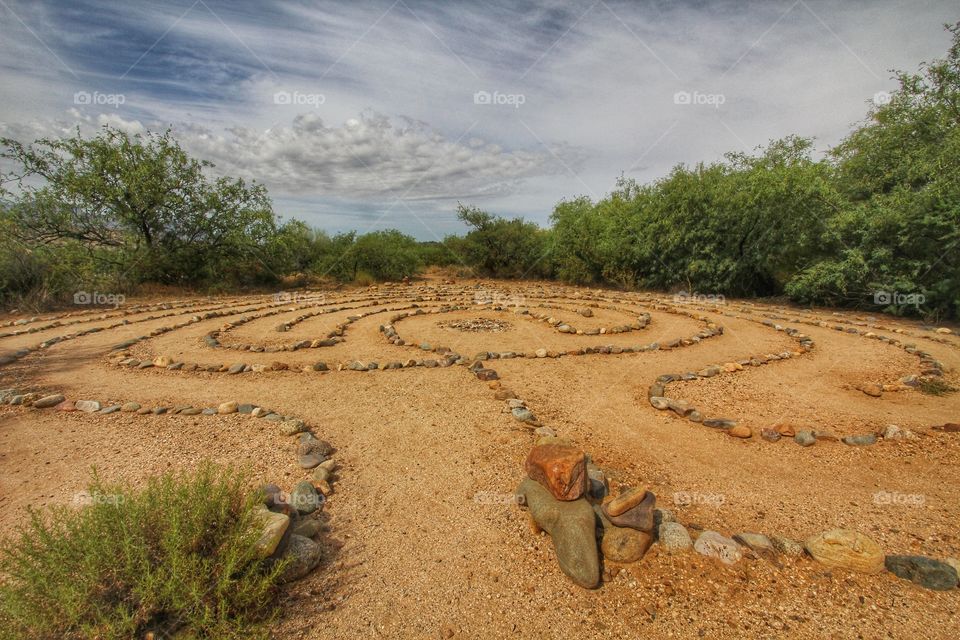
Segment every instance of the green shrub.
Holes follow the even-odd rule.
[[[957,391],[957,389],[942,379],[940,378],[932,378],[920,381],[919,390],[923,393],[928,395],[941,396]]]
[[[346,258],[347,262],[352,265],[355,280],[363,272],[377,280],[399,280],[406,276],[414,276],[419,269],[419,247],[413,238],[395,230],[387,230],[367,233],[358,237]]]
[[[465,266],[474,268],[479,274],[501,278],[539,278],[552,276],[553,266],[550,232],[539,228],[536,224],[525,221],[521,218],[507,219],[490,214],[479,209],[458,204],[458,219],[467,224],[471,229],[457,248]],[[453,249],[457,245],[448,241],[447,246]]]
[[[362,287],[368,287],[376,283],[376,278],[369,273],[365,271],[359,271],[353,280],[353,284]]]
[[[206,464],[195,473],[154,478],[141,490],[103,484],[94,472],[84,507],[77,509],[61,506],[44,515],[31,509],[29,521],[15,537],[5,540],[0,548],[0,638],[138,638],[153,630],[159,638],[181,632],[188,638],[236,638],[265,637],[264,625],[271,620],[279,575],[286,563],[279,563],[268,570],[254,557],[253,544],[259,536],[254,512],[259,496],[249,494],[244,474]]]

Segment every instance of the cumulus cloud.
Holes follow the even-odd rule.
[[[366,112],[337,126],[327,125],[318,113],[297,114],[289,125],[278,125],[262,131],[236,125],[222,131],[186,122],[171,126],[179,142],[194,156],[214,163],[215,174],[241,177],[266,184],[275,195],[297,197],[313,195],[358,200],[428,200],[502,196],[512,193],[529,177],[556,174],[580,163],[581,157],[577,150],[563,144],[541,152],[506,149],[465,132],[455,140],[444,136],[423,123]],[[72,107],[64,119],[0,125],[3,135],[26,141],[46,137],[73,134],[79,126],[82,135],[93,135],[98,127],[109,126],[132,135],[163,130],[160,122],[148,124],[113,113],[89,114]]]
[[[289,126],[275,126],[263,132],[236,126],[223,133],[194,126],[181,132],[183,141],[200,156],[212,160],[225,173],[255,178],[284,192],[298,195],[314,193],[356,198],[395,198],[424,199],[498,195],[513,191],[526,177],[556,173],[562,169],[552,153],[520,150],[509,151],[476,137],[468,137],[469,129],[456,139],[450,139],[420,123],[369,113],[348,119],[342,125],[328,125],[318,113],[298,114]],[[561,149],[567,156],[574,156],[568,149]]]

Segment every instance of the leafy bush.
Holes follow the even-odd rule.
[[[954,39],[945,59],[924,65],[920,74],[898,74],[900,85],[889,103],[872,108],[867,121],[853,131],[827,158],[814,160],[811,140],[792,136],[772,142],[755,154],[728,154],[724,162],[676,167],[667,177],[646,186],[621,178],[615,191],[595,203],[584,197],[558,203],[551,217],[556,274],[565,281],[740,295],[788,295],[798,302],[854,306],[901,314],[920,314],[930,317],[957,317],[960,312],[960,118],[960,24],[949,27]],[[480,265],[496,259],[502,249],[493,242],[486,244],[486,255],[472,257]],[[490,224],[475,212],[470,215],[480,226]]]
[[[208,177],[205,172],[211,163],[194,160],[167,132],[132,136],[106,125],[95,138],[82,138],[79,132],[70,138],[40,139],[29,145],[10,138],[0,138],[0,157],[17,167],[0,177],[0,185],[10,185],[14,189],[0,188],[4,200],[3,211],[11,237],[30,247],[44,247],[48,253],[67,252],[72,244],[84,247],[97,272],[124,278],[133,283],[148,281],[181,284],[193,284],[226,279],[238,284],[255,283],[273,270],[267,248],[270,239],[277,234],[276,220],[265,187],[238,179]]]
[[[134,638],[153,630],[160,638],[181,630],[189,637],[228,638],[264,637],[263,624],[271,619],[281,562],[267,571],[255,558],[253,544],[259,536],[254,511],[258,496],[248,494],[243,474],[205,464],[195,474],[154,477],[143,490],[104,485],[95,474],[87,492],[89,504],[78,510],[63,506],[52,509],[46,517],[34,510],[18,536],[4,541],[0,551],[0,636],[7,638]]]
[[[420,256],[416,241],[411,237],[395,230],[389,230],[368,233],[358,237],[347,259],[352,266],[355,279],[362,272],[378,280],[399,280],[406,276],[413,276],[419,268]]]
[[[551,247],[548,233],[533,223],[525,222],[522,218],[508,219],[497,217],[473,207],[458,205],[458,218],[473,228],[463,239],[459,248],[464,261],[484,275],[505,278],[526,278],[549,277],[552,273]]]

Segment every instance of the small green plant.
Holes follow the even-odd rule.
[[[359,271],[356,275],[352,283],[361,287],[366,287],[376,283],[376,279],[370,273],[363,271]]]
[[[29,522],[0,546],[0,638],[142,638],[151,631],[155,637],[216,638],[266,637],[265,625],[273,619],[279,575],[286,563],[277,563],[268,569],[257,559],[252,545],[259,536],[255,513],[259,497],[248,492],[245,474],[205,463],[195,473],[155,477],[141,490],[103,484],[95,472],[87,493],[77,497],[85,504],[79,509],[61,505],[44,514],[31,510]]]
[[[939,377],[920,380],[919,389],[923,394],[938,396],[942,396],[956,391],[957,389]]]

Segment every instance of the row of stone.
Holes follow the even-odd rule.
[[[748,532],[739,533],[731,538],[714,531],[702,531],[695,540],[669,509],[656,509],[655,495],[644,488],[628,488],[611,497],[603,471],[591,464],[585,453],[567,441],[557,438],[541,437],[531,450],[525,465],[527,475],[518,488],[519,503],[528,507],[535,533],[544,530],[551,535],[561,570],[580,586],[592,589],[601,581],[600,556],[610,563],[625,564],[639,561],[656,541],[667,554],[690,550],[732,565],[745,557],[763,558],[780,567],[779,555],[799,557],[806,553],[823,565],[874,574],[885,570],[930,589],[947,590],[957,587],[960,561],[951,558],[943,560],[914,555],[884,555],[878,544],[859,532],[836,529],[811,537],[801,544],[788,537]],[[606,575],[613,574],[608,565]]]
[[[628,324],[588,329],[578,329],[570,323],[545,313],[534,312],[529,309],[515,309],[514,313],[530,317],[536,320],[547,323],[560,333],[582,335],[593,335],[616,334],[645,329],[651,319],[649,313],[639,313],[636,321]],[[584,317],[593,317],[593,312],[590,306],[579,309],[577,313]],[[540,303],[537,307],[567,311],[563,306]],[[611,305],[605,305],[604,308],[621,312],[625,311]],[[594,307],[599,308],[598,303],[593,303]]]
[[[791,318],[792,321],[860,336],[866,338],[880,341],[902,349],[920,359],[920,371],[919,376],[907,376],[900,379],[901,386],[912,387],[919,385],[920,380],[931,378],[941,378],[943,374],[943,365],[931,354],[918,348],[916,344],[904,342],[898,339],[876,333],[874,330],[864,330],[855,326],[845,327],[841,324],[833,324],[811,317],[810,319],[802,318]],[[900,385],[890,385],[875,383],[865,383],[859,387],[862,392],[878,398],[884,391],[898,391],[903,389]],[[901,329],[886,328],[897,333],[906,334],[907,332]],[[769,319],[761,322],[768,326],[777,326]],[[854,324],[847,320],[838,320],[847,324]],[[778,315],[775,319],[787,319]]]
[[[204,338],[205,344],[212,348],[225,348],[243,351],[264,352],[291,351],[307,348],[314,348],[334,346],[341,341],[348,326],[365,316],[388,311],[386,308],[371,312],[362,312],[356,315],[349,316],[323,338],[297,341],[288,345],[276,346],[264,346],[245,344],[221,344],[220,339],[222,334],[252,321],[295,310],[314,307],[317,303],[307,303],[296,307],[271,310],[263,313],[243,317],[224,325],[218,330],[208,333]],[[274,329],[278,332],[286,332],[302,321],[325,314],[355,309],[356,307],[343,305],[338,307],[330,307],[304,314],[278,325]],[[375,296],[352,301],[350,304],[372,300],[375,306],[379,302]]]
[[[784,351],[777,354],[764,354],[725,363],[710,365],[697,372],[675,373],[661,374],[647,390],[648,401],[655,409],[663,411],[671,410],[678,416],[708,427],[722,429],[732,436],[743,439],[751,438],[754,432],[750,427],[738,424],[735,420],[721,417],[707,418],[687,401],[674,399],[667,396],[666,387],[669,383],[679,381],[691,381],[704,378],[710,378],[723,373],[733,373],[744,370],[747,366],[760,367],[776,361],[787,360],[811,351],[815,346],[812,338],[793,328],[770,323],[770,327],[789,336],[799,344],[797,351]],[[763,437],[768,440],[777,440],[784,434],[769,430],[764,430]]]
[[[957,343],[944,337],[955,333],[952,329],[945,327],[924,327],[924,331],[935,334],[931,336],[922,336],[899,327],[895,327],[891,325],[878,324],[873,316],[863,317],[857,316],[853,321],[842,317],[836,317],[831,321],[843,324],[848,324],[859,327],[868,327],[872,330],[879,330],[888,331],[916,338],[921,337],[957,348],[960,347]],[[814,313],[795,310],[790,311],[799,317],[791,321],[806,322],[813,321],[825,327],[827,322],[820,320]],[[767,317],[778,317],[785,320],[787,316],[777,316],[772,313],[766,313]],[[779,307],[780,313],[786,313],[787,309]],[[833,316],[839,316],[839,312],[833,312]]]
[[[290,370],[304,372],[388,370],[417,367],[446,367],[454,365],[469,365],[473,362],[497,359],[526,358],[556,358],[567,356],[597,354],[617,354],[672,349],[697,343],[703,339],[722,334],[722,327],[707,328],[695,337],[671,340],[662,345],[655,343],[636,347],[609,345],[573,349],[563,352],[549,351],[543,348],[530,353],[516,352],[481,352],[471,360],[453,352],[448,347],[434,347],[425,343],[420,345],[421,350],[435,352],[443,356],[439,358],[413,359],[380,363],[376,361],[347,361],[331,366],[324,362],[294,367],[282,362],[251,364],[242,362],[209,364],[179,361],[169,356],[158,356],[152,360],[142,360],[134,356],[127,348],[146,337],[129,340],[120,344],[109,356],[117,366],[142,369],[157,367],[172,371],[201,371],[232,374]],[[396,333],[391,324],[380,327],[388,336],[395,337]],[[393,343],[403,347],[403,341],[399,340]],[[477,375],[482,379],[487,373]]]
[[[149,305],[137,305],[112,313],[101,313],[94,318],[84,317],[74,319],[68,322],[55,321],[47,325],[10,333],[0,333],[0,338],[11,336],[37,332],[53,328],[69,326],[75,324],[126,316],[157,310],[178,310],[173,313],[150,316],[132,321],[127,320],[107,326],[54,338],[47,341],[47,346],[68,339],[107,329],[111,329],[136,323],[202,311],[221,311],[225,309],[240,306],[249,306],[249,302],[232,300],[227,302],[213,305],[205,301],[175,301]],[[55,316],[51,319],[69,317],[75,314],[69,313],[59,316]],[[14,321],[13,326],[22,321]],[[83,312],[89,314],[93,312]]]
[[[282,415],[251,403],[228,401],[213,407],[200,408],[192,405],[145,407],[136,402],[104,404],[97,400],[68,400],[61,394],[20,393],[15,389],[0,390],[0,403],[63,411],[106,414],[122,412],[140,415],[225,415],[240,413],[278,423],[281,434],[291,436],[299,434],[297,462],[302,469],[311,471],[311,480],[300,481],[290,493],[284,493],[277,485],[266,485],[263,489],[264,502],[257,514],[260,535],[255,545],[258,557],[268,564],[285,559],[290,560],[280,579],[287,582],[301,578],[311,571],[320,561],[320,545],[312,539],[320,532],[321,524],[313,515],[319,512],[332,492],[337,464],[330,456],[334,451],[329,443],[316,437],[301,419]]]
[[[497,352],[489,351],[478,354],[474,359],[551,358],[558,358],[566,356],[578,356],[596,354],[611,354],[634,353],[661,350],[667,350],[696,344],[703,340],[723,333],[723,327],[710,323],[707,327],[689,338],[676,338],[662,344],[658,342],[636,346],[602,345],[578,348],[560,351],[542,348],[528,352],[516,351]],[[401,337],[393,324],[404,318],[429,313],[443,313],[448,309],[436,309],[429,311],[417,308],[417,311],[393,316],[390,323],[380,328],[391,344],[398,346],[405,346],[409,343]],[[420,349],[427,351],[444,351],[447,347],[435,347],[427,343],[420,343]]]
[[[36,345],[22,348],[8,354],[0,355],[0,366],[10,364],[34,352],[45,349],[62,342],[82,337],[90,334],[143,322],[178,316],[193,312],[192,309],[185,312],[177,311],[167,314],[153,315],[131,321],[126,319],[109,325],[105,327],[94,327],[60,336],[50,338]],[[222,307],[217,308],[200,314],[196,314],[186,321],[162,327],[152,331],[147,335],[129,339],[115,346],[114,349],[125,348],[148,339],[204,320],[231,314]]]
[[[130,306],[108,312],[98,312],[98,310],[88,310],[55,315],[42,318],[35,316],[28,319],[22,319],[0,323],[0,327],[6,328],[13,327],[28,326],[39,321],[47,324],[9,332],[0,332],[0,338],[26,334],[97,320],[102,320],[153,311],[195,307],[210,303],[196,301],[170,301],[162,303]],[[65,317],[70,319],[64,321]]]
[[[0,355],[0,366],[10,364],[36,351],[42,350],[59,343],[94,333],[148,321],[194,313],[190,320],[172,325],[161,327],[145,335],[126,340],[114,346],[114,350],[124,349],[147,339],[206,320],[235,314],[230,309],[236,306],[249,306],[247,302],[233,302],[199,313],[191,308],[186,311],[178,311],[167,314],[154,315],[130,321],[126,319],[109,325],[105,327],[94,327],[84,330],[50,338],[36,345],[22,348],[10,353]],[[276,301],[252,308],[257,310],[277,306]],[[127,315],[133,311],[127,311],[119,315]],[[183,306],[192,307],[188,303]]]

